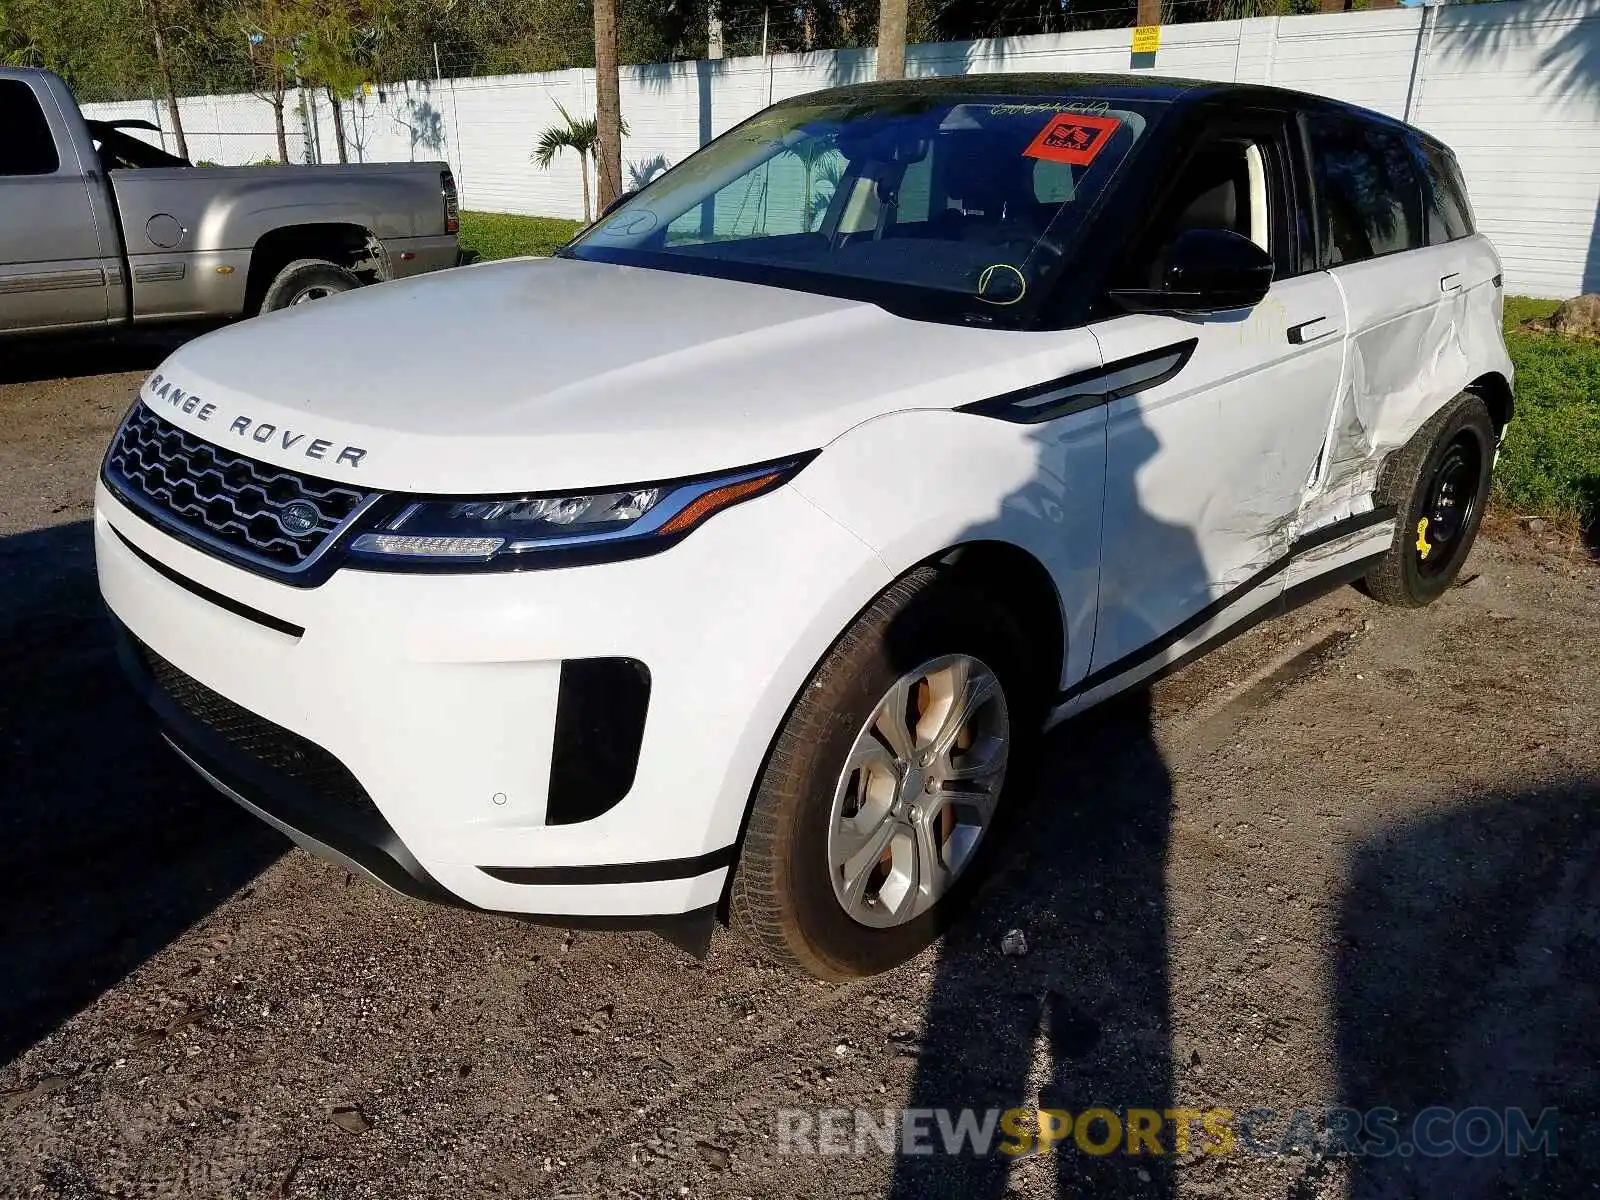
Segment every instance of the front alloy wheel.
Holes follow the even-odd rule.
[[[732,923],[780,962],[823,979],[840,980],[885,971],[915,955],[939,936],[984,875],[1013,793],[1021,786],[1054,678],[1030,650],[1013,614],[980,588],[951,578],[947,567],[919,567],[889,587],[840,636],[801,689],[758,781],[730,897]]]
[[[881,700],[857,736],[836,786],[829,824],[827,855],[835,896],[850,918],[873,929],[901,925],[921,915],[939,901],[967,866],[990,823],[1004,778],[1010,738],[1009,712],[998,679],[983,662],[966,654],[940,656],[900,677]]]

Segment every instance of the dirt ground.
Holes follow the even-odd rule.
[[[1001,873],[943,945],[884,977],[835,988],[784,976],[724,930],[702,964],[648,935],[571,933],[409,902],[305,855],[210,791],[177,763],[117,676],[95,588],[88,524],[91,484],[104,443],[159,348],[0,362],[0,554],[0,1194],[62,1197],[889,1196],[1453,1197],[1591,1195],[1600,1187],[1600,677],[1600,570],[1511,526],[1480,543],[1463,585],[1420,613],[1381,609],[1350,589],[1254,631],[1143,696],[1059,728]],[[1346,1157],[1320,1150],[1091,1156],[1074,1148],[1019,1158],[780,1153],[779,1109],[1084,1108],[1267,1108],[1273,1145],[1294,1109],[1559,1108],[1556,1154]],[[1023,932],[1027,954],[1001,953],[1009,930]]]

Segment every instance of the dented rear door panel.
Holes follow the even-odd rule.
[[[1500,262],[1490,242],[1479,234],[1465,239],[1335,267],[1329,273],[1342,293],[1350,324],[1347,354],[1322,465],[1298,521],[1302,532],[1373,508],[1382,463],[1436,412],[1476,380],[1493,373],[1512,378],[1501,334]]]

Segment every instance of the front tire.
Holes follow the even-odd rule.
[[[750,821],[730,893],[734,925],[786,966],[821,978],[841,980],[885,971],[919,952],[940,934],[982,876],[995,843],[994,826],[1021,782],[1043,715],[1021,632],[1010,614],[982,593],[926,566],[897,581],[858,617],[816,668],[783,726],[756,789]]]
[[[1387,466],[1380,500],[1395,506],[1399,520],[1393,545],[1365,579],[1365,589],[1373,599],[1392,606],[1416,608],[1431,603],[1448,589],[1467,558],[1480,525],[1489,490],[1497,435],[1484,399],[1471,392],[1461,394],[1426,423]]]

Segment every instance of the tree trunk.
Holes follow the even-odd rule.
[[[881,80],[902,79],[905,75],[907,27],[907,0],[880,0],[879,17],[879,36],[877,56],[877,78]]]
[[[176,96],[161,23],[161,13],[156,0],[147,0],[145,8],[151,30],[157,64],[167,102],[169,117],[176,140],[178,156],[185,159],[189,157],[185,133]]]
[[[284,93],[280,92],[275,95],[272,101],[277,148],[280,164],[289,165],[284,107],[285,103]]]
[[[338,159],[341,164],[349,163],[345,132],[342,120],[342,100],[330,85],[326,90],[329,98],[332,110]]]
[[[597,207],[601,212],[621,195],[621,129],[620,96],[617,59],[618,49],[617,0],[594,0],[594,13],[596,116],[598,139],[597,152]]]
[[[583,199],[583,219],[586,225],[592,220],[592,213],[590,199],[589,168],[589,161],[587,153],[580,151],[580,165]]]

